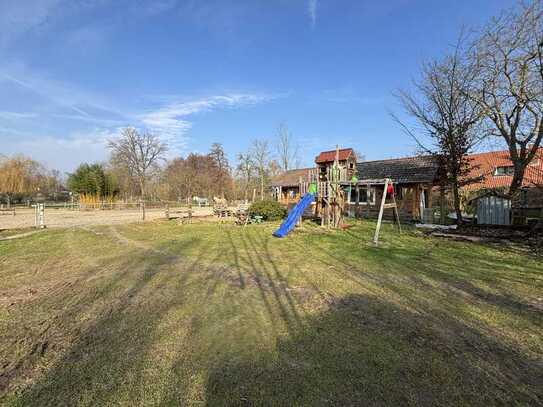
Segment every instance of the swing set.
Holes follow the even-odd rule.
[[[302,195],[307,191],[308,185],[312,184],[316,186],[315,201],[315,215],[321,218],[321,226],[336,229],[342,227],[345,208],[353,186],[367,185],[369,191],[371,185],[384,185],[376,228],[374,233],[373,244],[378,245],[384,210],[393,209],[394,218],[398,226],[399,233],[401,233],[401,227],[393,180],[389,178],[381,179],[369,179],[359,180],[351,167],[344,161],[340,163],[339,156],[339,146],[336,146],[335,160],[321,164],[315,169],[309,170],[306,183],[300,177],[299,184]],[[370,205],[368,201],[368,218],[370,213]]]
[[[384,180],[384,187],[380,207],[377,224],[373,240],[374,245],[378,245],[381,226],[383,215],[385,209],[393,209],[394,217],[397,223],[399,232],[401,235],[401,224],[397,205],[395,197],[395,193],[393,181],[388,178]],[[391,196],[391,202],[387,202],[387,196]]]

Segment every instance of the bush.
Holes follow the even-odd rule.
[[[262,216],[263,220],[268,221],[274,221],[282,219],[286,216],[287,211],[282,205],[275,201],[269,200],[264,200],[255,202],[250,206],[249,211],[249,216]]]

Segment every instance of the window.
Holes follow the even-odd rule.
[[[348,198],[348,202],[351,203],[356,203],[357,201],[357,195],[358,191],[357,187],[351,187],[350,189],[350,193]],[[349,189],[346,191],[349,192]]]
[[[357,204],[357,194],[358,196],[358,200],[359,204],[366,205],[369,203],[374,206],[375,202],[375,189],[371,186],[369,192],[367,186],[360,186],[356,187],[351,187],[351,191],[349,197],[349,204]]]
[[[398,201],[399,200],[403,199],[404,193],[404,188],[401,187],[396,184],[395,187],[395,197]]]
[[[514,173],[514,167],[512,166],[501,166],[496,168],[494,172],[494,175],[498,176],[513,175]]]

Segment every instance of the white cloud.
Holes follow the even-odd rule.
[[[317,0],[309,0],[308,3],[308,12],[311,22],[311,26],[315,28],[317,17]]]
[[[170,95],[160,100],[151,101],[144,97],[154,108],[143,110],[139,107],[123,105],[123,112],[119,111],[111,100],[101,95],[92,93],[66,82],[47,78],[26,68],[22,63],[18,65],[0,66],[0,91],[5,90],[13,98],[25,102],[20,111],[13,111],[8,103],[4,109],[0,103],[0,116],[3,128],[0,128],[0,137],[4,138],[6,148],[11,151],[41,156],[53,157],[54,148],[59,150],[57,157],[63,157],[63,162],[71,163],[74,157],[85,160],[85,151],[92,151],[95,157],[106,157],[104,137],[98,137],[106,133],[108,137],[114,137],[119,133],[118,129],[125,126],[133,126],[142,130],[149,130],[169,145],[171,154],[182,153],[187,147],[188,133],[192,127],[195,115],[219,109],[233,109],[257,104],[285,96],[284,94],[227,93],[191,99],[177,95]],[[48,133],[51,137],[40,137]]]
[[[69,112],[74,119],[77,115],[81,119],[93,120],[98,121],[101,117],[105,120],[120,119],[125,115],[111,107],[111,103],[100,96],[84,91],[73,85],[47,78],[30,71],[22,64],[17,64],[13,66],[0,66],[0,85],[4,82],[8,82],[16,85],[28,92],[42,99],[39,103],[41,109],[45,107],[44,101],[48,101],[49,106],[49,110],[57,110],[60,108],[65,113]]]
[[[138,118],[147,129],[157,134],[165,141],[171,144],[175,148],[177,147],[182,148],[186,143],[186,133],[192,127],[192,123],[186,118],[192,115],[209,111],[221,108],[234,108],[262,103],[275,97],[271,96],[250,94],[227,94],[207,97],[191,101],[179,102],[172,102],[158,109],[138,116]]]
[[[29,119],[37,117],[37,114],[33,112],[18,112],[4,111],[0,111],[0,118],[6,120],[12,120]]]
[[[45,23],[55,11],[61,2],[61,0],[27,0],[23,1],[17,0],[3,0],[0,3],[0,47],[5,46],[22,34]]]
[[[45,164],[50,168],[58,169],[64,172],[73,171],[81,162],[90,162],[105,161],[108,155],[106,147],[107,140],[117,135],[120,129],[105,130],[103,129],[96,129],[87,133],[74,133],[65,138],[59,138],[51,135],[45,136],[38,136],[18,138],[9,143],[4,147],[3,152],[8,155],[21,153],[21,152]],[[62,156],[62,160],[58,159]]]

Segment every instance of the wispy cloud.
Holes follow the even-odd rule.
[[[30,0],[26,1],[12,0],[3,0],[0,4],[0,48],[7,45],[20,35],[28,31],[45,23],[50,16],[54,13],[61,1],[59,0]]]
[[[90,162],[103,161],[107,159],[107,151],[106,146],[107,140],[117,135],[120,129],[103,129],[97,128],[82,132],[74,132],[63,138],[49,135],[28,137],[19,137],[8,143],[3,151],[8,155],[22,152],[45,163],[48,167],[58,169],[62,171],[71,171],[83,162]],[[59,157],[64,157],[60,161]]]
[[[34,118],[38,115],[37,114],[33,112],[20,112],[4,111],[0,111],[0,118],[6,120],[12,120],[29,119]]]
[[[317,18],[317,0],[309,0],[308,3],[308,12],[310,19],[312,28],[313,27],[314,28],[316,24]]]
[[[99,121],[101,117],[106,120],[117,119],[121,118],[125,115],[110,106],[112,105],[106,101],[100,96],[89,93],[67,83],[57,81],[43,77],[27,70],[24,66],[10,67],[4,67],[0,66],[0,83],[7,82],[14,84],[47,102],[52,106],[62,110],[62,113],[70,113],[73,118],[79,117],[82,120],[90,120]],[[11,72],[16,70],[16,74]]]
[[[183,147],[186,142],[186,133],[192,126],[192,122],[187,118],[195,114],[206,112],[217,109],[234,108],[253,105],[267,101],[275,98],[274,96],[253,94],[227,94],[201,98],[196,100],[179,102],[172,102],[156,110],[139,115],[138,118],[146,128],[160,136],[166,141],[176,147]]]

